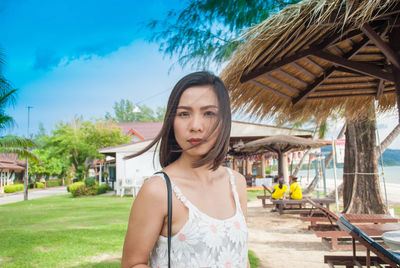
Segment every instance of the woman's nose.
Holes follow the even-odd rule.
[[[203,131],[204,127],[204,120],[200,117],[202,116],[195,115],[191,118],[190,127],[190,131]]]

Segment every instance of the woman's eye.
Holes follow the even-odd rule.
[[[178,116],[182,117],[189,116],[189,113],[187,112],[180,112],[179,111]]]
[[[216,113],[211,111],[208,111],[204,113],[206,114],[204,115],[209,116],[216,116]]]

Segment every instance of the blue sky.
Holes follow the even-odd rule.
[[[158,44],[149,43],[144,40],[150,34],[142,24],[152,19],[164,16],[170,8],[179,8],[179,1],[118,1],[89,0],[81,1],[17,0],[7,1],[1,0],[0,5],[0,33],[2,37],[0,45],[5,58],[4,75],[18,90],[17,104],[14,109],[8,108],[7,112],[16,120],[16,126],[9,132],[20,135],[27,135],[27,105],[32,106],[30,121],[31,134],[37,132],[39,123],[43,123],[46,129],[51,129],[56,122],[70,120],[75,116],[82,115],[85,119],[100,118],[107,112],[112,112],[113,103],[123,98],[153,107],[165,106],[167,97],[175,82],[185,74],[193,70],[177,67],[171,70],[171,65],[176,61],[163,56],[158,50]]]
[[[10,107],[5,111],[15,119],[16,125],[0,135],[11,134],[26,136],[27,130],[27,106],[33,106],[30,118],[30,133],[36,133],[41,122],[48,132],[58,121],[68,121],[77,116],[82,116],[86,119],[103,118],[106,112],[113,112],[112,105],[121,99],[126,99],[155,108],[159,106],[165,106],[170,91],[179,78],[195,69],[182,69],[178,66],[171,69],[176,59],[170,59],[158,51],[158,44],[145,41],[150,33],[143,25],[151,19],[163,18],[171,8],[179,9],[183,1],[174,0],[170,1],[87,0],[83,1],[73,0],[0,0],[0,47],[6,61],[3,71],[4,75],[18,90],[17,102],[14,108]],[[397,116],[395,112],[379,117],[379,125],[381,140],[397,125]],[[389,148],[400,149],[399,137]],[[340,126],[333,126],[330,135],[340,130]]]

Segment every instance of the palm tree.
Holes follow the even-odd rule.
[[[11,84],[3,76],[1,72],[2,68],[1,68],[4,62],[1,51],[0,52],[0,131],[5,129],[14,125],[14,121],[13,118],[5,113],[5,108],[9,106],[13,106],[15,102],[15,96],[17,89],[12,88]],[[0,153],[14,153],[21,157],[27,157],[31,159],[40,161],[37,157],[28,150],[36,145],[32,140],[26,138],[22,138],[14,136],[8,135],[0,138]]]

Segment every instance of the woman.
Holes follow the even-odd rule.
[[[297,181],[298,179],[297,177],[293,177],[292,180],[292,182],[290,186],[290,199],[299,200],[303,199],[302,198],[302,191],[301,187],[298,183]]]
[[[273,189],[273,191],[270,198],[278,200],[279,199],[284,199],[287,191],[287,186],[288,185],[284,184],[284,178],[280,177],[282,178],[278,178],[278,184],[275,185]]]
[[[229,97],[222,81],[217,77],[207,72],[198,72],[187,75],[176,84],[169,98],[164,124],[157,138],[143,151],[131,157],[144,152],[155,144],[160,142],[160,164],[171,180],[173,192],[172,207],[172,228],[171,267],[248,267],[247,254],[247,233],[246,218],[247,210],[246,181],[242,175],[221,166],[228,150],[231,120]],[[151,267],[168,267],[167,224],[167,190],[164,178],[158,174],[145,181],[132,207],[125,240],[122,259],[122,267],[147,267],[150,255]]]

